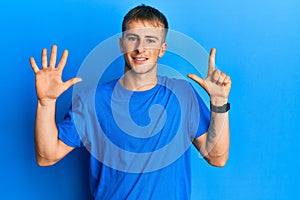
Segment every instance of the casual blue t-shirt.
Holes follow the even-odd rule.
[[[191,141],[207,131],[209,123],[209,111],[205,104],[192,87],[187,81],[158,76],[158,82],[156,86],[149,90],[136,92],[130,91],[121,86],[117,79],[106,83],[100,84],[95,91],[82,91],[74,101],[72,107],[66,116],[64,121],[58,124],[59,138],[68,145],[75,147],[85,147],[91,152],[90,167],[90,184],[92,195],[97,199],[189,199],[191,192],[191,172],[190,147]]]

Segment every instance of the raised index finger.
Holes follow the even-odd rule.
[[[57,68],[60,70],[64,70],[63,69],[67,61],[68,55],[68,50],[64,50],[60,61],[58,65],[57,64]]]
[[[215,69],[215,60],[216,48],[212,48],[210,52],[209,62],[208,75],[212,75],[212,74]]]

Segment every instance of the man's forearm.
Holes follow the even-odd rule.
[[[58,132],[55,120],[55,117],[56,101],[52,100],[51,101],[43,102],[38,101],[37,108],[35,126],[35,147],[37,160],[38,162],[46,159],[50,159],[50,161],[53,156],[55,156],[58,144]]]
[[[211,118],[208,131],[205,148],[206,148],[207,156],[208,159],[219,161],[223,162],[227,160],[228,156],[229,146],[230,134],[229,125],[229,121],[228,112],[220,113],[214,112],[212,109],[211,114]],[[219,107],[225,104],[227,104],[228,100],[229,99],[223,98],[211,98],[211,104]]]
[[[230,139],[229,120],[228,116],[228,112],[224,113],[219,113],[211,112],[211,119],[207,136],[205,147],[205,153],[206,151],[205,158],[212,164],[218,166],[224,166],[228,158],[229,147]]]

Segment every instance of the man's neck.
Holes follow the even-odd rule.
[[[124,76],[124,77],[120,79],[120,82],[122,86],[129,90],[136,91],[145,91],[150,89],[154,87],[157,83],[157,77],[156,72],[151,73],[139,74],[135,73],[132,71],[127,71]]]

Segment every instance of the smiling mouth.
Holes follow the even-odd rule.
[[[134,62],[137,64],[145,64],[148,59],[149,58],[143,57],[133,57]]]
[[[134,60],[139,61],[145,61],[149,59],[145,57],[144,57],[135,57]]]

